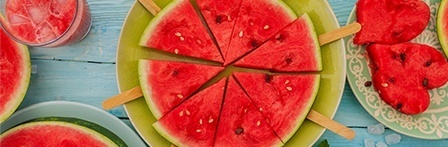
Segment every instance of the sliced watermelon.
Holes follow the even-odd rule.
[[[165,115],[152,126],[163,136],[174,144],[178,146],[213,146],[214,137],[218,122],[224,91],[226,80],[223,79],[193,96]]]
[[[140,45],[176,54],[200,58],[220,62],[224,62],[218,48],[213,42],[205,27],[202,23],[189,0],[174,0],[154,17],[148,25],[141,38]]]
[[[366,47],[371,61],[370,65],[372,73],[372,78],[375,89],[379,92],[381,98],[388,104],[394,108],[406,114],[418,114],[423,112],[428,108],[430,100],[428,90],[442,86],[448,81],[448,62],[441,52],[434,48],[426,45],[410,43],[401,43],[403,44],[387,45],[373,44]]]
[[[251,53],[235,63],[234,65],[237,66],[254,68],[267,69],[275,71],[288,71],[292,72],[307,71],[318,71],[322,70],[320,47],[314,27],[312,22],[308,15],[305,14],[273,36],[265,43]]]
[[[20,44],[11,39],[0,27],[0,36],[1,40],[0,47],[1,48],[0,55],[0,123],[6,120],[17,108],[20,104],[24,98],[28,88],[31,74],[31,64],[28,49],[25,45]]]
[[[448,12],[447,1],[445,0],[443,1],[441,1],[439,7],[437,15],[437,30],[438,38],[446,56],[447,58],[448,56],[448,21]]]
[[[196,0],[197,3],[202,14],[217,42],[222,53],[227,53],[227,46],[230,40],[231,34],[235,24],[241,4],[241,0]]]
[[[80,146],[94,146],[98,147],[103,146],[118,146],[123,147],[127,146],[123,140],[122,140],[112,132],[101,126],[91,122],[75,118],[61,117],[50,117],[46,118],[39,118],[25,123],[8,130],[0,135],[0,146],[5,147],[32,146],[59,146],[63,147]]]
[[[297,17],[295,13],[285,4],[281,1],[277,0],[243,0],[238,17],[236,21],[235,27],[234,27],[229,45],[224,51],[227,50],[227,53],[223,53],[225,56],[225,61],[224,65],[228,65],[238,58],[252,50],[258,47],[262,44],[268,39],[280,30],[286,26],[294,21]],[[219,30],[222,31],[230,31],[228,30]]]
[[[228,84],[221,114],[218,127],[214,146],[218,147],[241,146],[267,147],[274,146],[282,146],[283,144],[281,140],[277,136],[259,110],[252,102],[248,96],[244,92],[234,79],[235,78],[230,78]]]
[[[273,75],[253,73],[234,73],[234,75],[238,81],[257,107],[266,118],[276,133],[282,140],[283,142],[287,142],[293,135],[295,133],[306,117],[316,97],[320,83],[320,75],[316,74],[290,75]]]
[[[221,67],[179,62],[160,61],[148,60],[139,60],[139,79],[143,94],[152,113],[157,120],[187,98],[201,87],[205,83],[225,68]]]
[[[356,9],[357,21],[361,24],[362,28],[355,36],[353,42],[357,44],[379,43],[384,44],[395,44],[408,41],[416,37],[426,28],[430,18],[430,10],[428,5],[424,2],[420,0],[359,0],[356,5]]]

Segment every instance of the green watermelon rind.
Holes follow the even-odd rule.
[[[97,140],[99,140],[109,146],[112,146],[127,147],[127,146],[124,141],[112,132],[105,128],[95,123],[76,118],[68,117],[46,117],[42,118],[39,118],[28,121],[11,128],[0,135],[0,139],[14,132],[31,126],[40,125],[57,125],[67,127],[84,132],[84,133],[89,134]]]
[[[155,130],[163,137],[172,143],[177,146],[186,146],[188,145],[184,145],[179,142],[181,142],[177,137],[173,137],[173,135],[171,135],[168,131],[167,133],[167,129],[158,121],[156,122],[152,125]]]
[[[448,3],[446,0],[442,1],[441,2],[438,9],[437,16],[437,21],[436,23],[438,38],[444,52],[446,57],[448,57],[448,42],[446,41],[448,36],[447,31],[448,33],[448,30],[443,30],[444,21],[446,25],[446,23],[448,20],[445,20],[443,16],[444,14],[444,13],[448,13],[448,12],[445,12],[445,9],[443,8],[447,7],[447,3]]]
[[[322,60],[321,50],[320,45],[318,38],[317,32],[315,30],[314,24],[311,19],[307,12],[300,17],[304,19],[307,25],[309,30],[309,34],[313,35],[311,37],[313,40],[316,47],[315,48],[315,54],[317,62],[317,70],[320,71],[323,69]]]
[[[11,100],[7,102],[5,106],[9,108],[5,108],[4,114],[0,114],[0,123],[4,122],[7,118],[9,118],[19,106],[25,97],[29,85],[31,74],[31,67],[30,54],[26,45],[18,44],[20,43],[15,42],[16,46],[17,44],[18,50],[22,53],[20,53],[22,61],[24,61],[23,70],[23,75],[19,78],[22,78],[18,87],[13,95]],[[4,20],[4,18],[0,13],[0,19]]]
[[[286,14],[290,14],[288,16],[292,18],[292,19],[296,19],[298,17],[296,13],[285,3],[281,0],[273,0],[271,1],[274,5],[275,4],[280,7],[288,13]]]
[[[165,17],[166,14],[171,12],[177,6],[183,1],[181,0],[174,0],[165,7],[151,20],[143,33],[142,37],[141,37],[139,45],[142,46],[147,46],[146,43],[146,41],[150,39],[154,33],[153,33],[155,29]]]
[[[306,118],[308,114],[308,113],[311,109],[317,96],[318,92],[320,88],[321,75],[320,74],[316,74],[315,77],[315,82],[312,88],[313,90],[313,91],[307,104],[306,104],[304,109],[303,109],[305,113],[301,113],[301,115],[296,119],[294,124],[297,124],[291,131],[289,134],[287,134],[283,137],[280,139],[286,143],[289,139],[291,139],[300,127]]]
[[[139,80],[143,95],[149,108],[153,115],[157,120],[161,118],[163,115],[161,111],[159,110],[157,106],[153,100],[152,95],[152,86],[151,84],[146,77],[146,76],[150,74],[148,72],[151,68],[150,64],[147,63],[150,63],[145,61],[147,60],[139,60],[138,67],[138,72]]]

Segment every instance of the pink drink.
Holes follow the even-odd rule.
[[[90,29],[91,23],[91,15],[86,0],[6,0],[6,11],[5,9],[7,23],[3,22],[3,26],[12,37],[19,42],[32,46],[49,47],[55,47],[72,44],[83,39]]]

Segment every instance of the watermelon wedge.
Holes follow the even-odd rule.
[[[294,21],[297,17],[295,13],[285,4],[279,0],[243,0],[241,6],[235,26],[232,33],[231,39],[227,48],[228,49],[221,49],[228,52],[224,53],[225,60],[224,65],[225,66],[231,63],[235,60],[252,50],[258,47],[280,30],[286,26]],[[221,31],[230,31],[228,30],[218,30]]]
[[[94,146],[98,147],[103,146],[118,146],[123,147],[127,146],[123,140],[122,140],[112,132],[101,126],[91,122],[75,118],[65,117],[48,117],[44,118],[39,118],[25,123],[8,130],[0,135],[0,146],[5,147],[32,146],[48,146],[46,147],[55,146],[67,147],[78,146]]]
[[[202,23],[198,15],[195,11],[189,0],[174,0],[154,17],[148,25],[141,38],[140,45],[176,54],[200,58],[220,62],[224,62],[218,48],[213,42],[205,27]]]
[[[443,1],[441,1],[439,7],[437,15],[437,24],[436,22],[438,38],[446,57],[448,57],[448,17],[448,12],[447,1],[445,0]]]
[[[152,113],[157,120],[195,92],[205,83],[225,68],[221,67],[197,64],[178,62],[147,60],[139,60],[139,79],[143,94]]]
[[[230,40],[231,34],[235,24],[241,4],[241,0],[196,0],[197,4],[199,7],[200,11],[217,42],[222,54],[227,52],[227,46]]]
[[[283,144],[281,140],[277,136],[259,110],[252,102],[248,96],[244,92],[234,79],[232,76],[229,80],[219,122],[214,146],[218,147],[241,146],[269,147],[274,146],[282,146]]]
[[[448,62],[441,52],[434,48],[426,45],[410,43],[401,43],[403,44],[387,45],[373,44],[366,47],[369,55],[373,83],[375,88],[380,95],[381,99],[399,111],[406,114],[418,114],[423,112],[428,108],[430,100],[428,90],[440,87],[447,83],[448,79]]]
[[[20,104],[24,98],[28,88],[31,74],[31,64],[28,50],[27,46],[18,43],[13,40],[5,33],[0,26],[0,37],[1,41],[0,46],[1,49],[0,54],[0,123],[6,120],[17,108]]]
[[[276,34],[265,43],[251,53],[236,62],[234,65],[237,66],[253,68],[266,69],[277,71],[297,72],[302,71],[318,71],[322,70],[320,47],[314,27],[312,22],[308,15],[304,14],[298,19]]]
[[[238,81],[257,107],[266,118],[273,129],[283,142],[287,142],[293,135],[295,133],[306,117],[316,97],[320,83],[320,75],[316,74],[290,75],[273,75],[253,73],[234,73],[234,75]]]
[[[361,24],[362,28],[355,36],[353,42],[358,45],[371,43],[394,44],[406,42],[414,38],[423,32],[429,22],[430,16],[430,10],[428,5],[424,2],[420,0],[359,0],[356,5],[356,11],[357,21]]]
[[[152,126],[163,136],[174,144],[178,146],[213,146],[213,141],[219,118],[224,91],[226,79],[223,79],[218,82],[198,93],[165,115]]]

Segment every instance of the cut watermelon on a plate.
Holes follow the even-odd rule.
[[[277,0],[243,0],[237,20],[234,28],[232,34],[229,44],[227,48],[227,53],[223,53],[225,60],[224,65],[228,65],[240,57],[263,44],[269,38],[289,24],[293,22],[297,17],[295,13],[285,4],[281,1]],[[224,31],[230,31],[228,30],[221,30]]]
[[[311,108],[318,91],[320,83],[320,74],[288,75],[272,75],[256,73],[234,73],[234,75],[238,81],[257,107],[266,118],[276,133],[282,140],[283,142],[287,142],[291,138],[302,123]]]
[[[308,15],[304,14],[298,19],[276,34],[258,48],[251,53],[236,62],[234,65],[237,66],[253,68],[266,69],[276,71],[288,72],[311,71],[318,71],[322,70],[320,47],[314,27],[312,22]]]
[[[353,42],[358,45],[363,44],[375,43],[388,44],[395,44],[409,41],[419,35],[426,27],[430,18],[430,10],[428,5],[424,2],[420,0],[359,0],[356,5],[356,11],[357,21],[361,24],[362,28],[355,36]]]
[[[143,94],[152,113],[157,120],[177,105],[186,99],[199,89],[204,84],[225,68],[222,67],[205,65],[179,62],[148,60],[139,60],[139,79]]]
[[[141,38],[140,45],[176,54],[199,58],[219,62],[223,62],[223,60],[219,50],[208,33],[206,28],[202,23],[199,16],[195,11],[189,0],[174,0],[154,17],[148,25]]]
[[[278,137],[270,126],[265,118],[260,112],[260,111],[253,103],[238,84],[232,76],[229,80],[227,87],[218,127],[214,146],[218,147],[239,146],[249,146],[264,147],[279,146],[283,145],[282,141]]]
[[[407,114],[418,114],[423,112],[428,108],[430,100],[428,90],[440,87],[447,83],[448,79],[448,62],[441,52],[434,48],[427,45],[411,43],[401,43],[403,44],[387,45],[374,44],[367,46],[366,50],[368,51],[373,83],[380,96],[385,102],[401,112]]]
[[[207,23],[207,24],[216,40],[221,51],[221,53],[227,53],[227,46],[230,40],[231,34],[235,24],[241,4],[241,0],[196,0],[202,15]]]
[[[4,121],[17,109],[24,98],[28,88],[31,74],[31,63],[27,46],[18,43],[13,40],[5,33],[0,26],[0,36],[1,40],[0,47],[0,108],[0,124]]]
[[[165,115],[152,126],[163,136],[177,146],[213,146],[213,144],[215,133],[217,127],[223,98],[226,79],[223,79],[193,96]]]

